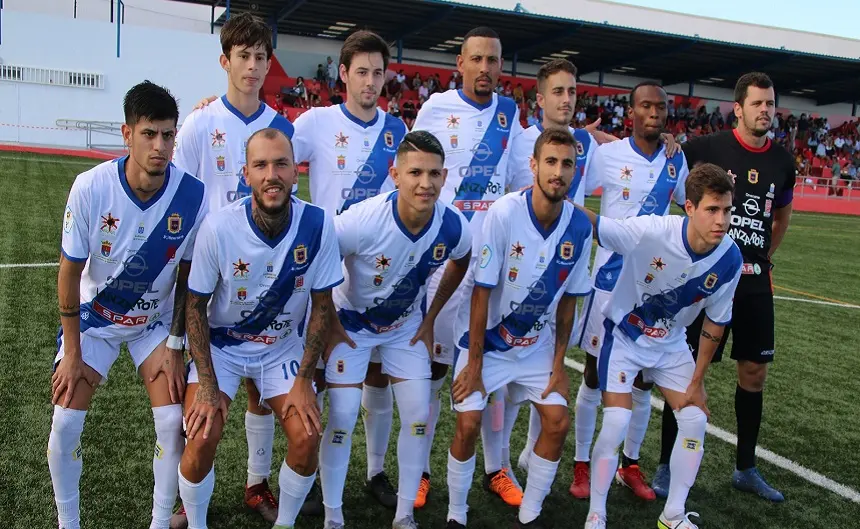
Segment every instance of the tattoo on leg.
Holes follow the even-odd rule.
[[[722,336],[722,335],[717,336],[711,335],[708,331],[703,329],[701,333],[702,336],[709,340],[718,344],[721,342]]]

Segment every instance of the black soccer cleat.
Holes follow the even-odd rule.
[[[396,509],[397,503],[397,496],[384,470],[365,482],[367,491],[383,506],[392,510]]]
[[[318,481],[315,480],[300,510],[300,514],[304,516],[315,517],[322,516],[324,513],[324,509],[322,497],[321,488]]]
[[[447,524],[445,529],[465,529],[466,526],[452,519],[447,521]]]

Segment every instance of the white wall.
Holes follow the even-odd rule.
[[[122,27],[120,59],[116,57],[116,27],[106,21],[64,18],[41,14],[4,9],[0,62],[5,64],[74,70],[104,74],[106,87],[102,90],[44,85],[0,82],[0,141],[78,146],[85,146],[84,132],[31,128],[36,127],[54,127],[57,119],[77,119],[111,121],[123,121],[122,101],[127,90],[145,78],[167,87],[180,102],[180,122],[202,96],[225,91],[226,77],[217,60],[221,48],[217,35],[166,30],[127,24]]]

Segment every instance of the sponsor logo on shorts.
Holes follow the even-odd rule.
[[[336,430],[332,432],[332,437],[331,444],[343,444],[344,441],[347,435],[347,432],[343,430]]]
[[[700,451],[701,443],[698,439],[684,438],[682,442],[684,449],[695,452]]]
[[[769,350],[762,350],[760,353],[761,356],[773,356],[775,352],[774,348]]]
[[[413,423],[411,426],[411,431],[413,436],[425,436],[426,432],[426,423]]]

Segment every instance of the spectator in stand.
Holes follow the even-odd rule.
[[[845,140],[841,134],[840,134],[836,136],[835,140],[833,140],[834,147],[837,152],[841,153],[843,150],[845,144]]]
[[[332,61],[332,57],[328,56],[327,59],[327,76],[329,91],[330,91],[334,88],[335,84],[339,79],[338,69],[338,65]]]
[[[318,64],[317,71],[316,69],[315,79],[321,82],[327,82],[328,78],[328,73],[326,68],[322,64]]]
[[[340,91],[338,87],[335,87],[333,91],[330,96],[329,100],[332,105],[341,105],[344,101]]]
[[[837,194],[837,190],[839,185],[839,181],[841,177],[841,165],[838,159],[834,157],[832,160],[832,169],[831,167],[832,175],[830,188],[828,191],[828,195],[833,195]]]
[[[274,98],[274,102],[273,109],[279,114],[285,115],[285,109],[282,100],[281,94],[275,94]]]
[[[321,90],[320,82],[316,79],[313,79],[310,83],[307,89],[310,106],[321,106],[320,90]]]
[[[429,89],[428,82],[426,81],[419,87],[418,91],[419,103],[422,104],[429,98]]]
[[[667,124],[671,125],[675,123],[676,119],[676,111],[674,101],[674,97],[669,97],[667,105]]]
[[[504,86],[503,95],[506,97],[512,98],[513,96],[513,89],[512,85],[510,81],[506,81]]]
[[[535,117],[533,110],[529,110],[527,114],[527,123],[529,127],[536,125],[537,125],[541,122]]]
[[[428,93],[428,97],[439,90],[438,74],[431,74],[427,80]],[[416,89],[420,88],[420,84]]]
[[[304,80],[302,76],[296,78],[296,84],[293,90],[297,98],[298,103],[301,108],[309,108],[309,97],[306,85],[304,84]]]
[[[527,100],[532,101],[536,101],[537,92],[536,88],[536,84],[533,84],[526,94],[526,96]]]
[[[410,100],[406,100],[402,105],[402,118],[406,125],[411,130],[413,126],[417,115],[417,111],[414,102]]]
[[[574,128],[583,128],[586,123],[586,114],[584,108],[580,107],[576,113],[574,118],[575,120],[575,124]]]
[[[457,79],[456,75],[452,75],[449,80],[448,84],[448,88],[449,90],[453,90],[457,89]]]
[[[411,82],[412,88],[412,90],[418,90],[422,83],[423,82],[421,77],[420,72],[416,72]],[[432,74],[431,77],[432,79]]]
[[[521,83],[517,83],[517,85],[513,92],[513,97],[515,101],[518,105],[522,105],[524,101],[524,91]]]
[[[393,116],[400,118],[401,114],[399,102],[401,95],[397,94],[388,101],[388,105],[387,112]]]

